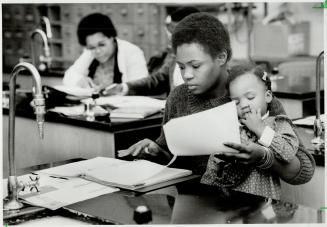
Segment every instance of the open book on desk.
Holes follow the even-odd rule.
[[[145,160],[127,161],[112,158],[102,157],[96,157],[96,158],[68,164],[43,170],[34,172],[38,174],[46,174],[54,177],[67,178],[67,179],[77,177],[92,181],[100,184],[131,190],[135,190],[156,184],[186,176],[192,175],[192,171],[183,169],[171,168]]]

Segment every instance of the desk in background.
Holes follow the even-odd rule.
[[[274,68],[278,68],[278,76],[272,80],[272,90],[282,103],[288,116],[292,119],[296,119],[308,116],[309,115],[315,115],[316,68],[316,58],[319,56],[300,56],[278,57],[268,56],[254,57],[251,59],[258,64],[263,64],[267,66],[268,71],[272,71]],[[322,73],[320,81],[321,81],[321,109],[323,109],[324,103],[324,66],[322,63],[321,68]]]
[[[292,119],[302,118],[311,115],[315,115],[315,75],[311,75],[310,77],[305,77],[291,78],[286,76],[282,79],[279,79],[272,82],[272,87],[275,88],[273,92],[276,97],[280,100],[285,110],[287,115]],[[324,95],[323,84],[322,82],[321,99],[321,109],[324,110]]]
[[[156,139],[160,134],[162,119],[162,114],[158,114],[145,119],[126,122],[118,122],[112,123],[108,121],[98,120],[91,122],[85,120],[85,118],[74,118],[62,116],[55,113],[47,113],[45,117],[45,121],[44,140],[39,139],[37,128],[35,121],[35,117],[31,108],[26,107],[22,108],[17,107],[16,114],[16,123],[15,152],[17,168],[21,168],[46,163],[65,160],[77,157],[88,159],[99,156],[110,157],[116,157],[116,150],[125,149],[136,142],[145,138]],[[8,177],[8,110],[3,108],[3,177]]]

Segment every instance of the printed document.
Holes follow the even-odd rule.
[[[92,198],[102,195],[118,191],[120,189],[106,186],[96,183],[79,178],[70,178],[72,179],[58,178],[47,175],[41,175],[39,180],[38,193],[34,188],[31,192],[29,187],[19,193],[19,198],[24,200],[27,203],[33,205],[47,208],[53,210],[55,210],[64,206],[72,204]],[[29,177],[35,178],[37,176],[29,175],[24,175],[17,178],[19,182],[27,184],[32,181]]]
[[[309,116],[301,119],[295,120],[292,122],[296,125],[314,126],[314,122],[316,118],[316,116]],[[323,124],[325,121],[325,114],[321,114],[323,115],[320,115],[320,119],[322,122]]]
[[[41,175],[47,175],[55,177],[76,178],[81,178],[101,184],[116,187],[132,190],[134,190],[159,183],[186,176],[191,175],[193,171],[182,169],[172,168],[152,162],[146,160],[128,161],[105,157],[96,157],[96,158],[68,164],[43,170],[34,172]]]
[[[222,143],[229,142],[240,143],[240,133],[236,105],[234,101],[223,105],[204,111],[183,117],[172,119],[163,126],[168,147],[172,154],[179,156],[202,155],[208,155],[214,153],[225,152],[227,151],[232,152],[236,150],[227,147]]]
[[[112,106],[116,108],[142,108],[140,107],[149,108],[155,108],[164,109],[166,100],[161,100],[145,96],[107,96],[105,97],[101,97],[97,99],[96,100],[96,104],[99,105],[108,105]]]
[[[78,97],[91,97],[92,94],[94,90],[93,88],[83,88],[70,86],[60,85],[55,85],[57,86],[53,86],[53,88],[59,91],[66,93],[66,94]]]

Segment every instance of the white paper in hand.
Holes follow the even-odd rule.
[[[168,147],[172,154],[179,156],[204,155],[229,151],[236,151],[223,145],[224,142],[229,142],[240,143],[240,133],[236,105],[234,101],[205,111],[183,117],[177,118],[171,120],[163,126]]]

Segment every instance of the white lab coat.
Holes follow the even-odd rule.
[[[122,82],[125,82],[141,78],[148,76],[147,66],[143,51],[137,46],[127,41],[123,40],[117,38],[117,44],[118,48],[117,59],[119,69],[122,74]],[[84,49],[83,52],[73,65],[69,67],[65,73],[63,80],[63,84],[67,86],[77,86],[79,81],[84,77],[87,77],[89,72],[89,67],[93,60],[94,60],[94,56],[90,50]]]

